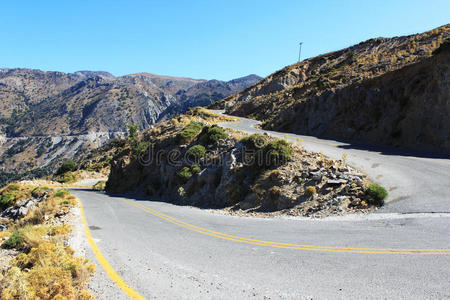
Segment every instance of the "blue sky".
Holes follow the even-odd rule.
[[[304,41],[301,57],[305,58],[340,49],[373,37],[383,36],[388,37],[422,32],[450,22],[450,0],[350,1],[341,0],[331,1],[264,1],[229,0],[225,1],[113,1],[94,0],[88,1],[18,1],[2,1],[0,13],[0,67],[21,67],[70,72],[81,70],[102,70],[112,72],[115,76],[141,72],[198,78],[227,80],[253,73],[264,76],[296,61],[298,56],[298,41]]]

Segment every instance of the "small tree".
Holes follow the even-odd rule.
[[[128,130],[128,134],[131,139],[136,139],[137,137],[137,136],[139,129],[138,125],[134,124],[128,124],[127,126]]]
[[[77,168],[77,164],[72,160],[68,160],[64,162],[57,171],[56,174],[57,175],[61,175],[66,173],[69,172],[75,171]]]

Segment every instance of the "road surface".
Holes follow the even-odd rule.
[[[448,190],[450,167],[449,160],[386,154],[349,148],[345,144],[303,136],[287,135],[291,139],[301,137],[306,149],[320,152],[337,159],[347,152],[349,164],[364,170],[376,181],[386,186],[390,193],[386,207],[371,215],[336,217],[319,220],[300,218],[260,218],[229,216],[205,210],[153,201],[112,196],[97,192],[82,189],[72,191],[82,202],[90,233],[104,257],[121,278],[132,290],[149,299],[393,299],[435,299],[450,298],[450,195]],[[129,298],[108,278],[99,265],[99,273],[92,281],[100,299],[125,299]],[[243,119],[238,123],[227,123],[222,126],[250,132],[260,131],[252,127],[256,121]],[[88,257],[97,262],[92,252],[88,251]]]

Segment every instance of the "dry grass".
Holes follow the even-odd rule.
[[[214,124],[222,122],[236,122],[239,120],[238,119],[213,112],[201,107],[197,107],[192,109],[187,112],[187,115],[193,118],[197,121],[204,121],[210,124]]]
[[[316,187],[312,186],[308,186],[307,188],[306,186],[305,193],[308,196],[312,196],[316,194],[317,194],[317,190]]]
[[[9,231],[0,231],[0,239],[7,237],[9,237],[11,234],[11,232]]]
[[[73,256],[74,250],[61,244],[57,244],[49,242],[42,242],[34,248],[32,248],[28,254],[23,253],[17,256],[12,262],[12,266],[8,271],[2,282],[3,290],[1,294],[1,299],[94,299],[85,289],[89,276],[95,272],[95,266],[88,263],[87,259],[76,257]]]
[[[0,298],[5,300],[12,299],[93,299],[92,295],[86,290],[88,280],[95,271],[94,265],[88,263],[88,259],[73,256],[74,250],[64,245],[67,234],[72,231],[71,226],[67,225],[52,225],[53,221],[57,216],[66,212],[73,206],[77,204],[76,198],[63,189],[57,192],[48,191],[49,198],[43,201],[26,216],[14,224],[11,229],[15,230],[13,234],[9,231],[0,234],[0,236],[10,236],[8,240],[14,235],[14,243],[7,243],[23,252],[11,261],[11,266],[4,274],[0,274],[0,285],[2,289]],[[30,198],[32,191],[41,193],[32,187],[20,187],[27,192]]]

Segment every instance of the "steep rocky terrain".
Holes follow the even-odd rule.
[[[450,151],[449,135],[450,127],[448,116],[450,112],[449,98],[449,61],[448,39],[450,35],[450,25],[445,25],[428,32],[402,37],[372,39],[348,48],[309,59],[287,67],[269,76],[256,85],[213,105],[216,108],[226,108],[228,113],[253,118],[264,121],[263,128],[330,138],[374,144],[381,144],[405,147],[413,149],[446,152]]]
[[[147,73],[142,73],[116,77],[106,72],[81,71],[71,74],[25,69],[0,69],[0,180],[0,184],[7,178],[19,179],[21,173],[30,176],[47,173],[63,160],[75,157],[102,145],[111,138],[123,136],[127,130],[127,124],[136,124],[142,129],[147,128],[163,118],[183,111],[192,106],[212,103],[256,83],[260,78],[256,76],[250,76],[228,82],[213,80],[209,81],[156,75]]]

